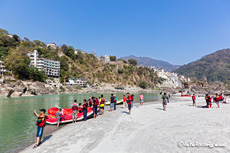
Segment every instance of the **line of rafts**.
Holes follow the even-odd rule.
[[[48,116],[47,114],[48,119],[46,121],[47,124],[51,124],[52,125],[57,124],[58,119],[54,117],[56,116],[55,115],[59,109],[58,107],[53,107],[48,109]],[[64,123],[68,123],[72,122],[72,108],[62,108],[63,113],[63,117],[62,115],[61,118],[60,122],[61,124]],[[87,114],[87,118],[89,118],[93,116],[93,109],[90,107],[88,107]],[[79,121],[83,120],[83,112],[79,112],[78,114],[78,118],[77,121]],[[118,105],[123,104],[123,100],[119,100],[116,104]],[[108,101],[107,100],[106,105],[110,105],[110,101]],[[98,109],[99,111],[99,106]]]

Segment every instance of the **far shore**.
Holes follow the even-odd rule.
[[[230,125],[229,121],[230,117],[229,115],[230,108],[230,104],[222,104],[219,109],[214,103],[212,108],[203,108],[205,105],[204,97],[197,97],[197,107],[192,106],[192,102],[190,97],[184,98],[178,96],[172,96],[169,104],[167,106],[167,111],[163,111],[161,101],[144,103],[144,106],[140,106],[137,102],[133,108],[131,116],[127,114],[127,108],[123,108],[119,106],[117,111],[113,112],[108,112],[109,107],[106,107],[106,111],[104,116],[99,115],[96,120],[91,119],[84,122],[79,122],[75,124],[69,124],[49,136],[43,144],[36,149],[32,149],[33,145],[21,151],[27,153],[53,152],[84,153],[92,152],[95,153],[106,153],[110,152],[115,153],[127,153],[132,152],[139,153],[159,152],[157,153],[180,152],[199,152],[203,153],[216,152],[230,152],[230,144],[229,133]],[[185,145],[199,144],[204,146],[187,146]],[[212,145],[225,145],[223,146],[211,146]]]

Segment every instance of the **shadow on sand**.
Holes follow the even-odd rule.
[[[52,133],[51,135],[49,135],[43,138],[44,139],[40,142],[43,143],[48,140],[52,137]]]
[[[129,112],[125,111],[120,112],[122,113],[129,114]]]
[[[154,108],[158,110],[164,110],[161,108]]]

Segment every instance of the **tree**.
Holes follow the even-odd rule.
[[[5,35],[9,34],[8,31],[0,28],[0,35]]]
[[[116,56],[110,56],[110,61],[116,61]]]
[[[8,56],[4,59],[4,64],[7,69],[12,70],[14,74],[18,75],[22,75],[25,70],[28,66],[30,62],[29,57],[25,54],[24,54],[18,49],[11,49]]]
[[[133,59],[130,59],[128,60],[129,64],[130,64],[134,66],[138,65],[137,64],[137,60]]]
[[[146,89],[148,87],[148,83],[144,81],[142,81],[139,83],[139,87],[140,87],[144,89]]]

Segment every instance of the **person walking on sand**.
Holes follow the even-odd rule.
[[[218,108],[220,108],[219,101],[220,103],[221,98],[217,93],[216,95],[213,99],[216,104],[217,104]]]
[[[127,99],[125,95],[123,95],[123,108],[127,106],[127,104],[126,99]]]
[[[168,96],[167,97],[166,93],[164,93],[161,98],[162,98],[163,101],[162,102],[163,106],[163,110],[166,111],[167,102]]]
[[[100,107],[101,111],[101,115],[105,114],[104,113],[105,101],[105,99],[103,97],[103,95],[101,95]]]
[[[131,98],[131,107],[133,108],[134,96],[132,93]]]
[[[195,94],[193,94],[192,98],[193,104],[193,106],[196,106],[196,98]]]
[[[144,97],[142,93],[140,95],[140,105],[143,105],[144,99]]]
[[[118,99],[117,98],[115,94],[114,97],[114,112],[116,109],[116,107]]]
[[[76,122],[78,118],[78,114],[79,108],[77,102],[77,100],[75,99],[73,104],[72,105],[72,122],[75,123],[76,123]]]
[[[113,94],[111,94],[110,101],[110,112],[113,111],[114,107],[114,102],[115,98],[114,98]]]
[[[87,114],[88,104],[85,98],[84,100],[83,107],[83,111],[84,121],[88,120],[87,119]]]
[[[131,115],[131,107],[132,109],[131,97],[129,93],[127,93],[127,101],[128,105],[129,115]]]
[[[44,128],[46,125],[46,120],[47,118],[45,114],[46,110],[44,109],[40,109],[40,114],[38,115],[34,109],[34,113],[33,111],[34,115],[37,117],[37,121],[36,123],[37,127],[37,131],[36,138],[37,136],[37,141],[34,147],[35,148],[37,148],[41,143],[42,136],[43,134]]]

